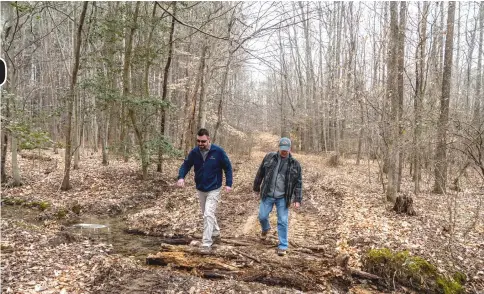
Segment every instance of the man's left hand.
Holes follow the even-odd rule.
[[[293,204],[292,204],[295,209],[296,207],[296,209],[300,207],[300,203],[298,202],[293,202]]]
[[[232,187],[226,186],[225,188],[226,192],[231,192],[232,191]]]

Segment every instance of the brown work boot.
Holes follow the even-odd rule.
[[[212,236],[212,240],[213,244],[219,244],[221,241],[221,236],[219,235],[215,235],[217,236]]]
[[[285,256],[287,254],[287,250],[285,249],[279,249],[278,247],[277,252],[277,254],[280,256]]]
[[[208,255],[212,253],[212,248],[209,246],[201,246],[200,249],[200,254],[204,255]]]
[[[267,240],[268,235],[269,231],[269,230],[265,231],[262,231],[260,235],[260,239],[263,241]]]

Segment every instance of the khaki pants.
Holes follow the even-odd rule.
[[[216,219],[215,214],[218,204],[220,197],[221,188],[207,192],[204,192],[197,190],[200,202],[201,211],[203,216],[203,223],[204,227],[203,231],[202,246],[211,246],[213,242],[212,241],[212,237],[219,236],[220,234],[220,229]]]

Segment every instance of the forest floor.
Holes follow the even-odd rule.
[[[466,293],[484,293],[484,214],[478,210],[484,198],[477,188],[441,195],[431,194],[431,179],[423,177],[422,193],[414,197],[415,216],[397,215],[386,202],[378,178],[378,164],[366,161],[357,166],[354,159],[343,159],[339,167],[329,167],[324,155],[293,154],[301,163],[303,170],[303,205],[299,210],[290,210],[289,231],[290,248],[286,257],[276,255],[277,236],[275,212],[271,216],[272,232],[268,241],[262,242],[258,239],[260,228],[257,218],[258,200],[252,194],[252,183],[259,164],[266,152],[275,150],[276,137],[260,133],[250,155],[229,154],[234,170],[234,189],[230,194],[223,191],[217,214],[223,237],[210,255],[201,255],[197,247],[201,238],[202,220],[192,172],[188,175],[185,189],[174,186],[181,159],[166,160],[162,174],[150,169],[149,180],[142,181],[138,162],[112,159],[109,166],[101,165],[100,153],[82,156],[79,169],[71,171],[72,190],[60,191],[63,174],[63,154],[47,151],[23,152],[19,159],[24,186],[18,187],[2,186],[1,251],[1,293],[310,293],[419,293],[410,287],[365,277],[361,259],[370,248],[388,248],[395,251],[406,250],[431,262],[443,275],[461,271],[467,275]],[[108,231],[100,229],[92,233],[73,229],[72,223],[101,223],[113,227]],[[401,190],[412,191],[413,182],[405,176]],[[41,154],[42,159],[30,157]]]

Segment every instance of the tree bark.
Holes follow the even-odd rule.
[[[80,130],[79,126],[80,122],[79,99],[79,95],[76,95],[74,91],[73,100],[73,114],[74,120],[73,118],[72,135],[73,133],[72,139],[72,143],[74,147],[73,154],[74,159],[72,168],[75,170],[79,169],[80,153]],[[77,37],[75,29],[75,20],[72,24],[72,44],[76,44],[76,39]],[[77,3],[71,2],[72,7],[74,15],[77,15],[77,8],[76,10]],[[73,46],[73,57],[76,53],[75,51],[77,47]]]
[[[207,74],[204,68],[204,72],[202,72],[201,80],[200,101],[199,105],[198,116],[197,129],[205,128],[206,124],[207,108],[207,96],[206,98],[208,80],[206,77]],[[207,50],[209,50],[208,47]]]
[[[397,72],[398,68],[398,36],[399,32],[398,27],[398,9],[397,2],[390,2],[390,38],[389,42],[387,92],[387,98],[390,103],[391,108],[387,125],[388,125],[386,134],[388,143],[388,156],[387,160],[388,164],[388,182],[386,194],[387,201],[394,203],[396,198],[398,181],[397,177],[398,177],[397,171],[399,159],[397,150],[398,142],[398,132],[399,128],[398,123],[398,111],[399,107],[398,94],[398,76]]]
[[[454,19],[455,9],[455,1],[449,2],[447,25],[447,31],[445,43],[445,47],[444,66],[442,84],[442,95],[440,101],[440,112],[438,125],[437,140],[436,156],[435,173],[434,192],[440,194],[445,193],[446,189],[447,177],[447,132],[449,117],[449,112],[450,92],[452,68],[453,54]]]
[[[185,131],[185,150],[189,150],[190,147],[195,136],[194,127],[195,129],[195,118],[197,106],[197,98],[205,66],[205,62],[206,54],[208,46],[203,46],[198,71],[196,76],[196,80],[193,91],[192,96],[189,102],[189,106],[188,121],[187,129]]]
[[[164,69],[162,91],[162,102],[167,102],[167,92],[168,92],[167,88],[168,80],[172,58],[173,50],[173,38],[175,26],[176,11],[177,5],[175,0],[172,5],[173,5],[173,12],[170,29],[168,47],[168,54],[166,63]],[[165,131],[166,125],[165,121],[166,115],[166,107],[162,105],[160,112],[160,133],[159,135],[162,140],[165,140]],[[163,160],[163,144],[160,144],[158,148],[158,155],[157,172],[162,172]]]
[[[406,20],[406,16],[407,10],[405,1],[400,1],[400,19],[398,37],[398,58],[397,56],[398,68],[398,116],[397,120],[398,128],[398,133],[396,134],[398,138],[397,142],[398,150],[398,160],[397,183],[397,192],[400,192],[401,187],[402,169],[403,168],[404,152],[401,147],[399,142],[400,142],[402,138],[402,134],[403,130],[402,121],[404,98],[404,76],[405,40]]]
[[[475,99],[473,118],[474,124],[476,126],[480,125],[482,121],[481,114],[481,100],[484,100],[481,96],[481,92],[482,70],[483,70],[482,65],[483,46],[484,26],[484,2],[480,2],[479,17],[479,23],[480,30],[479,34],[478,53],[477,76],[476,78]]]
[[[429,10],[429,2],[424,2],[419,25],[419,42],[417,47],[416,60],[416,78],[415,87],[414,110],[415,115],[413,144],[414,148],[413,152],[414,158],[413,166],[414,170],[413,175],[413,180],[415,181],[414,190],[415,195],[418,195],[420,191],[421,170],[421,145],[422,123],[422,113],[423,101],[425,90],[425,67],[427,35],[426,36],[427,24],[427,18]]]
[[[131,24],[129,29],[126,35],[126,45],[124,54],[125,54],[123,69],[123,97],[128,100],[131,93],[130,76],[132,50],[134,35],[136,28],[136,23],[138,18],[140,7],[140,1],[137,1]],[[142,172],[142,176],[143,180],[147,178],[149,161],[144,135],[142,128],[138,126],[134,109],[130,106],[128,106],[128,115],[131,120],[135,133],[136,138],[138,142],[140,148],[140,152]]]
[[[1,145],[0,173],[1,183],[5,183],[7,179],[6,168],[6,161],[8,142],[8,137],[6,125],[7,122],[2,119],[0,123],[1,127],[0,139]],[[9,117],[9,103],[7,99],[5,111],[3,115],[7,118]],[[0,3],[0,13],[5,16],[4,8],[4,4]],[[0,37],[0,53],[3,53],[3,41]],[[0,89],[0,102],[2,101],[3,85]],[[0,36],[3,36],[3,25],[0,25]]]
[[[65,160],[64,173],[61,189],[65,191],[71,188],[70,181],[70,173],[72,154],[72,146],[71,139],[72,127],[73,105],[74,107],[73,101],[75,94],[75,88],[77,81],[77,77],[79,68],[80,54],[80,50],[82,39],[82,30],[87,9],[88,5],[87,1],[83,3],[83,7],[80,18],[78,28],[76,42],[75,46],[74,63],[72,70],[71,83],[69,92],[68,96],[67,109],[66,140]]]
[[[232,30],[235,20],[235,9],[233,14],[232,14],[228,24],[228,28],[227,28],[229,40],[227,46],[229,53],[224,67],[224,71],[221,84],[220,97],[217,108],[217,120],[214,132],[211,138],[214,143],[216,142],[218,131],[221,125],[223,118],[223,105],[226,93],[227,83],[229,73],[233,55],[236,49],[232,49],[232,42],[230,38]]]

